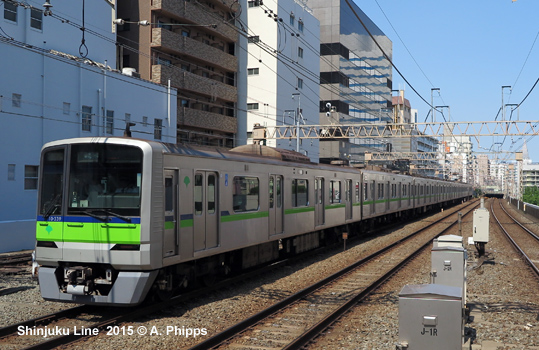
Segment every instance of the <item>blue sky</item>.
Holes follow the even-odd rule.
[[[502,86],[513,86],[504,90],[504,103],[520,103],[539,77],[539,39],[534,43],[539,32],[539,1],[535,0],[455,0],[451,1],[435,0],[411,0],[400,2],[393,0],[353,0],[393,42],[393,62],[408,81],[426,100],[430,102],[431,88],[440,88],[440,93],[434,92],[434,105],[450,105],[452,121],[494,121],[502,104]],[[393,74],[393,89],[404,88],[413,108],[418,109],[420,122],[424,122],[430,107],[414,93],[394,69]],[[539,97],[539,84],[520,107],[520,120],[539,120],[539,113],[536,108]],[[529,156],[535,161],[539,161],[539,135],[528,140]],[[502,149],[514,151],[522,148],[523,140],[517,137],[506,137]],[[501,142],[503,138],[480,137],[480,147],[474,142],[474,151],[492,148],[493,142]],[[509,108],[505,111],[507,120],[510,112]],[[441,121],[441,115],[437,113],[437,121]]]

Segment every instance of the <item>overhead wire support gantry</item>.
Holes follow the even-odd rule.
[[[453,136],[468,136],[472,137],[489,136],[530,136],[539,134],[539,120],[531,121],[512,120],[508,121],[431,122],[410,124],[406,123],[385,123],[334,125],[302,125],[298,127],[294,125],[265,126],[264,139],[288,139],[292,138],[307,139],[342,139],[365,138],[391,138],[424,137],[445,138]]]

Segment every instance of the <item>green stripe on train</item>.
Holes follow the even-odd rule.
[[[224,216],[221,216],[221,222],[228,222],[246,220],[260,218],[269,217],[269,212],[267,211],[262,211],[258,212],[246,213],[241,213]]]
[[[37,222],[36,229],[36,240],[41,241],[71,242],[92,243],[127,244],[140,244],[141,230],[140,224],[120,223],[93,223]]]
[[[291,214],[295,214],[314,211],[314,207],[294,207],[296,208],[286,209],[285,210],[285,215]]]

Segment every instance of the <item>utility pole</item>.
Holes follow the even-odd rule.
[[[295,96],[299,97],[298,98],[298,109],[295,117],[296,131],[296,152],[300,152],[300,145],[299,130],[299,126],[301,114],[300,93],[293,93],[292,95],[292,99],[295,99]]]

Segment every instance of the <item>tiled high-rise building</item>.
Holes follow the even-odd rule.
[[[351,8],[345,0],[309,0],[309,6],[313,9],[313,13],[320,21],[320,124],[372,123],[392,121],[392,66],[385,56],[392,57],[392,41],[351,1]],[[356,139],[324,140],[320,141],[320,160],[327,161],[347,158],[353,161],[363,161],[365,151],[377,152],[390,150],[389,140],[360,138]],[[381,51],[368,33],[366,27],[373,36],[385,53]],[[332,106],[327,108],[328,103]]]
[[[178,89],[178,103],[177,114],[178,142],[191,142],[203,144],[234,147],[236,133],[238,128],[238,111],[245,110],[245,96],[239,97],[238,89],[239,45],[240,37],[236,23],[242,11],[240,3],[233,0],[207,0],[202,2],[185,0],[118,0],[117,9],[117,17],[123,19],[125,23],[118,26],[118,41],[121,45],[118,52],[120,68],[135,68],[141,78],[164,84],[169,84]]]

